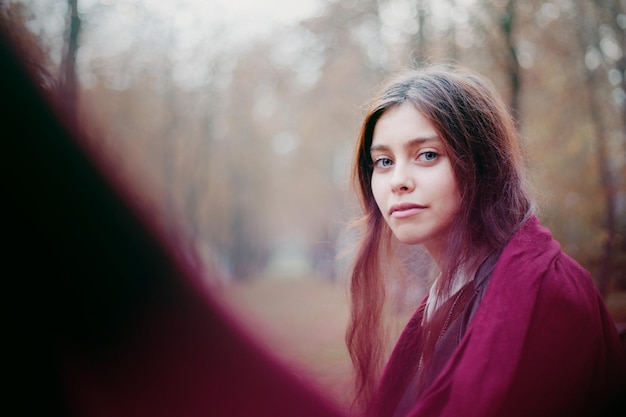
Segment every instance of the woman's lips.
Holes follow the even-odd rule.
[[[412,216],[417,214],[421,212],[426,209],[426,206],[410,203],[402,203],[393,205],[389,211],[391,217],[396,218],[404,218]]]

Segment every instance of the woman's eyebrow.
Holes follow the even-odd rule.
[[[406,142],[403,147],[409,149],[423,144],[428,142],[432,142],[436,141],[439,142],[442,140],[436,135],[433,136],[417,137]],[[382,144],[373,144],[370,148],[370,152],[375,151],[387,151],[390,149],[388,145]]]

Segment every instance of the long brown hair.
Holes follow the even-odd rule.
[[[389,80],[371,102],[359,133],[353,170],[353,180],[363,209],[361,242],[354,263],[351,279],[351,320],[345,337],[356,372],[356,403],[365,406],[371,401],[382,363],[383,351],[382,315],[385,293],[381,262],[391,244],[393,237],[377,206],[371,189],[372,165],[370,150],[375,125],[384,112],[407,101],[412,103],[420,113],[432,123],[442,140],[449,156],[461,195],[461,208],[453,223],[443,258],[439,265],[442,285],[436,289],[439,295],[448,294],[460,269],[472,271],[490,253],[502,247],[522,223],[531,210],[531,204],[525,185],[521,150],[514,121],[492,85],[474,73],[450,66],[433,66],[422,69],[408,71]]]

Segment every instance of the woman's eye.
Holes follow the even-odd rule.
[[[374,167],[377,168],[385,168],[390,166],[394,163],[393,162],[391,159],[387,158],[377,158],[374,162]]]
[[[425,151],[427,152],[423,152],[418,155],[418,160],[422,161],[423,162],[431,162],[437,159],[438,155],[436,152],[432,151]]]

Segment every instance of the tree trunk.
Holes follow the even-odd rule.
[[[626,54],[626,30],[620,26],[618,19],[626,13],[622,3],[616,0],[593,0],[596,11],[603,14],[602,21],[598,22],[597,27],[604,23],[610,26],[616,38],[616,40],[621,49],[623,54]],[[615,62],[615,68],[622,75],[621,80],[621,88],[626,93],[626,56],[623,56]],[[623,142],[626,146],[626,103],[621,102],[621,112],[622,136]]]
[[[606,130],[600,114],[599,106],[595,97],[596,77],[592,70],[587,70],[586,75],[586,87],[589,111],[594,128],[598,166],[600,177],[605,208],[605,228],[606,234],[603,244],[603,248],[599,274],[598,279],[598,286],[602,296],[606,295],[613,271],[614,245],[617,235],[616,218],[615,189],[609,162]]]
[[[78,84],[76,66],[76,59],[79,46],[78,40],[81,28],[81,21],[78,12],[78,0],[68,0],[68,5],[69,25],[66,38],[65,53],[62,66],[62,77],[63,83],[62,87],[63,99],[68,116],[72,122],[77,122],[78,96]]]
[[[597,70],[584,65],[585,71],[585,87],[589,112],[594,131],[597,160],[604,203],[605,217],[604,229],[606,234],[603,241],[602,253],[597,281],[598,288],[603,297],[607,293],[613,272],[615,242],[617,241],[616,198],[615,185],[612,172],[610,167],[607,129],[603,120],[601,107],[596,95],[599,81],[597,75]],[[586,53],[587,46],[591,45],[600,51],[600,35],[598,31],[599,23],[595,16],[591,16],[591,11],[585,9],[579,4],[579,14],[582,28],[579,40],[583,57]]]
[[[413,52],[412,60],[414,64],[420,65],[426,62],[428,55],[428,40],[426,30],[426,25],[428,10],[428,3],[424,0],[416,0],[418,27],[418,32],[411,45]]]
[[[503,33],[506,45],[506,68],[511,91],[510,100],[510,110],[517,123],[519,123],[520,107],[521,79],[521,68],[517,56],[516,48],[513,37],[516,16],[515,11],[515,0],[508,0],[506,5],[505,12],[501,17],[499,22]]]

